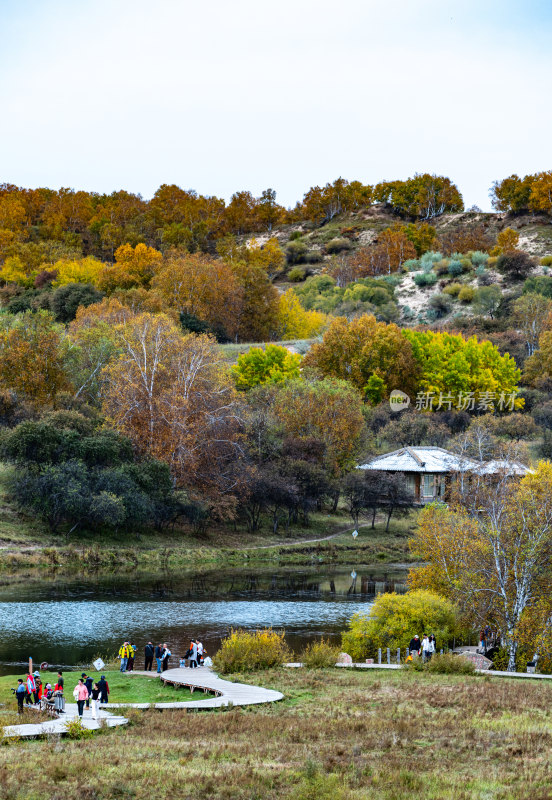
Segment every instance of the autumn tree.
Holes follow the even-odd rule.
[[[497,253],[492,253],[497,255],[503,252],[508,252],[514,250],[516,250],[519,242],[519,233],[510,227],[508,227],[501,231],[500,231],[497,237]]]
[[[276,190],[269,188],[262,192],[261,197],[258,199],[256,207],[256,216],[262,226],[271,232],[273,228],[282,218],[286,210],[277,204],[276,199]]]
[[[505,397],[517,394],[518,389],[517,385],[521,374],[514,361],[508,354],[501,355],[497,348],[489,341],[480,341],[474,336],[466,340],[460,335],[430,331],[416,331],[406,328],[402,334],[411,344],[420,377],[418,388],[429,396],[439,399],[443,396],[452,398],[455,406],[459,403],[466,409],[465,402],[477,403],[482,394],[489,391],[498,402],[500,395]],[[515,399],[515,408],[521,407],[523,400]]]
[[[534,180],[534,176],[526,176],[521,180],[518,175],[514,174],[507,178],[494,182],[490,192],[493,206],[496,211],[503,212],[519,213],[528,211],[532,185]]]
[[[362,402],[358,393],[346,382],[328,378],[318,381],[302,381],[296,380],[285,383],[278,389],[272,408],[275,418],[280,422],[288,436],[303,438],[314,437],[321,440],[326,446],[325,459],[328,468],[333,475],[339,475],[354,463],[364,424],[362,412]]]
[[[529,204],[531,210],[544,213],[548,215],[552,215],[552,171],[549,171],[536,174],[532,183]]]
[[[527,475],[517,484],[505,475],[488,491],[485,502],[479,505],[476,516],[469,516],[462,509],[452,510],[442,506],[431,505],[422,511],[412,545],[413,556],[427,564],[413,572],[412,585],[441,591],[459,604],[467,618],[479,626],[493,619],[497,624],[508,653],[508,671],[515,671],[520,638],[520,627],[524,614],[537,603],[546,601],[550,615],[549,575],[552,564],[552,464],[542,461],[535,473]]]
[[[343,317],[335,318],[324,334],[322,342],[314,344],[305,357],[304,366],[313,367],[319,374],[349,381],[360,390],[364,390],[373,374],[384,382],[384,397],[393,389],[398,389],[414,395],[417,385],[419,370],[411,345],[400,329],[394,324],[378,323],[373,315],[364,315],[350,321]]]
[[[513,312],[512,317],[516,326],[521,332],[524,338],[528,355],[532,356],[538,347],[540,337],[544,330],[552,327],[552,300],[536,293],[528,292],[517,299],[513,304]]]
[[[291,288],[279,296],[276,336],[279,340],[307,339],[319,334],[328,321],[327,315],[321,312],[305,310],[302,306],[297,296]]]
[[[232,366],[231,373],[237,388],[243,390],[250,389],[260,384],[280,383],[287,380],[299,378],[300,372],[301,356],[281,346],[269,344],[264,349],[253,347],[238,356],[237,364]]]
[[[168,306],[174,308],[181,314],[189,314],[207,322],[214,328],[226,333],[227,337],[234,338],[238,332],[238,319],[243,310],[244,296],[243,288],[232,267],[220,259],[214,259],[204,255],[184,253],[176,251],[168,255],[163,265],[157,272],[152,281],[152,288]]]
[[[129,437],[139,453],[164,461],[169,464],[177,485],[186,488],[192,497],[208,503],[212,513],[221,518],[232,517],[235,511],[237,490],[240,484],[238,465],[241,452],[239,441],[240,423],[235,393],[214,340],[210,336],[182,335],[169,318],[163,315],[140,314],[115,328],[121,353],[103,369],[102,411],[112,426]]]
[[[56,325],[48,312],[41,311],[34,313],[28,312],[4,321],[0,330],[0,386],[13,391],[22,399],[39,408],[55,405],[57,395],[62,391],[70,390],[70,385],[64,366],[66,345],[62,328]]]

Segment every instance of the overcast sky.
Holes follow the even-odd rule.
[[[292,206],[310,186],[343,177],[370,183],[428,171],[450,176],[458,185],[467,204],[489,209],[488,189],[496,178],[551,169],[552,1],[544,0],[293,0],[31,0],[0,0],[0,180],[28,187],[71,187],[107,193],[122,188],[150,197],[163,182],[228,199],[235,190],[248,189],[257,195],[266,187],[275,187],[279,203]]]

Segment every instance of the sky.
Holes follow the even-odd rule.
[[[309,188],[342,177],[371,184],[427,172],[450,176],[462,193],[466,204],[490,210],[489,188],[496,178],[551,169],[552,2],[548,0],[333,0],[194,0],[0,0],[0,181],[27,187],[68,187],[103,193],[126,189],[149,199],[161,184],[170,183],[228,200],[234,191],[247,189],[257,196],[267,187],[275,188],[280,204],[293,206]]]

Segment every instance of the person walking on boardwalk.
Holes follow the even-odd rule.
[[[418,656],[420,655],[421,647],[421,642],[418,635],[415,635],[411,640],[409,646],[410,653],[413,655],[415,654]]]
[[[99,718],[99,705],[100,689],[98,683],[94,683],[91,690],[90,695],[91,702],[92,708],[92,718],[96,720]]]
[[[90,708],[90,699],[93,682],[92,678],[83,672],[81,676],[86,687],[88,692],[88,698],[86,701],[86,708]]]
[[[23,714],[23,706],[27,690],[23,679],[18,679],[18,685],[15,691],[18,707],[17,709],[19,714]]]
[[[148,642],[145,647],[144,653],[145,655],[145,671],[151,671],[153,662],[154,652],[154,648],[152,643]]]
[[[77,685],[73,691],[73,695],[77,703],[78,711],[78,715],[81,719],[83,716],[84,706],[89,697],[88,691],[86,687],[82,678],[80,678]]]
[[[197,663],[200,667],[203,663],[203,656],[204,650],[202,642],[201,642],[197,639],[196,638],[197,652]]]
[[[430,649],[431,655],[435,654],[437,651],[437,647],[436,638],[434,634],[429,635],[429,639],[431,647]]]
[[[161,673],[162,669],[163,651],[163,646],[159,643],[155,649],[155,657],[157,665],[157,674]]]
[[[98,683],[98,687],[100,691],[100,695],[99,702],[103,704],[108,703],[108,696],[110,692],[108,683],[104,675],[101,675],[100,681]]]
[[[129,655],[129,643],[125,641],[121,647],[118,654],[119,658],[121,659],[120,672],[125,672],[127,667]]]

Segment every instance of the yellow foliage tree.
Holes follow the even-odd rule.
[[[88,283],[100,289],[100,277],[105,265],[101,261],[91,256],[77,260],[64,260],[56,262],[51,269],[57,271],[57,276],[53,284],[55,286],[60,286],[72,283]]]
[[[22,286],[28,287],[32,286],[34,278],[34,274],[28,270],[22,261],[18,256],[11,256],[6,259],[0,271],[0,279],[8,283],[16,283]]]
[[[294,292],[291,288],[280,296],[278,314],[278,330],[277,335],[279,339],[306,339],[318,335],[328,322],[328,316],[321,312],[304,310]]]

